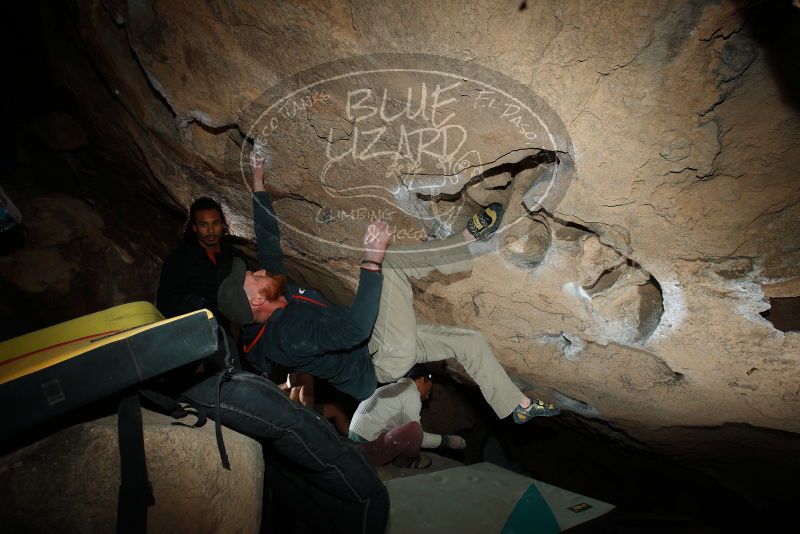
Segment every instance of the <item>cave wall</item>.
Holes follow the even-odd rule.
[[[800,333],[780,331],[760,315],[770,306],[767,296],[800,296],[800,187],[800,117],[795,80],[787,63],[797,11],[790,3],[692,2],[444,2],[323,2],[291,3],[94,0],[41,9],[55,78],[83,104],[81,119],[102,146],[114,147],[116,157],[138,171],[125,176],[166,206],[185,207],[199,194],[217,196],[229,213],[234,233],[251,238],[249,190],[241,171],[242,147],[260,131],[267,96],[330,73],[396,60],[420,68],[437,63],[455,69],[465,80],[484,79],[529,103],[550,137],[522,142],[507,117],[465,113],[461,101],[476,102],[476,92],[469,82],[451,105],[471,133],[463,150],[481,155],[466,181],[456,172],[428,208],[460,207],[448,226],[455,229],[476,206],[496,199],[508,203],[507,227],[491,253],[477,259],[472,277],[431,277],[418,285],[418,313],[427,320],[479,328],[488,336],[498,358],[527,389],[545,394],[582,414],[607,421],[641,439],[660,439],[657,428],[737,423],[800,432]],[[354,289],[358,240],[372,214],[391,207],[397,226],[434,234],[440,219],[411,217],[382,180],[386,160],[344,162],[327,184],[319,178],[327,149],[352,139],[354,123],[331,85],[330,99],[308,100],[279,133],[269,131],[273,168],[267,184],[275,197],[287,251],[308,274],[345,298]],[[342,194],[344,176],[356,187],[382,185],[373,205],[360,196]],[[436,173],[423,162],[420,168],[395,169],[393,179],[420,179]],[[400,92],[418,79],[399,77],[370,81]],[[550,184],[557,195],[541,195],[535,184]]]
[[[69,35],[69,24],[44,27],[37,3],[11,5],[6,12],[9,29],[2,37],[5,50],[16,50],[7,56],[7,70],[14,73],[16,82],[7,84],[2,105],[4,121],[0,154],[0,185],[22,215],[21,222],[0,234],[0,338],[5,339],[115,305],[136,300],[152,300],[162,259],[177,240],[185,215],[131,151],[127,134],[111,128],[104,132],[91,121],[92,114],[119,105]],[[50,66],[65,64],[85,84],[81,87],[71,86]]]

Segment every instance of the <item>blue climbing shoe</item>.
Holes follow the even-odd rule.
[[[523,424],[535,417],[547,417],[559,415],[562,412],[552,403],[546,403],[539,399],[531,399],[531,405],[527,408],[518,405],[513,412],[513,418],[516,424]]]

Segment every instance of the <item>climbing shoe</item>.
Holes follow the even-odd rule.
[[[559,414],[562,412],[552,403],[546,403],[539,399],[531,399],[531,405],[527,408],[518,405],[513,412],[513,418],[516,424],[524,424],[534,417],[545,417],[554,416]]]
[[[473,215],[467,222],[467,231],[478,240],[485,240],[495,232],[499,228],[504,212],[504,208],[502,204],[495,202],[486,207],[482,212]]]
[[[413,458],[407,459],[396,458],[392,463],[394,466],[410,469],[428,469],[433,463],[431,457],[423,454],[421,454]]]

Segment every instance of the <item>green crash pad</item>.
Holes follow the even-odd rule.
[[[387,534],[430,533],[489,534],[493,533],[512,534],[532,533],[541,534],[556,533],[597,520],[613,510],[613,505],[593,499],[526,477],[489,463],[482,463],[415,476],[391,480],[387,484],[391,502],[390,518]]]

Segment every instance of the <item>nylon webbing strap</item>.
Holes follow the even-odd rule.
[[[222,433],[221,410],[221,391],[223,382],[230,380],[234,369],[234,361],[232,357],[226,334],[222,328],[218,327],[223,340],[224,347],[226,355],[225,360],[226,369],[220,373],[216,386],[215,426],[216,440],[223,468],[230,470],[230,464],[224,442]]]
[[[138,393],[121,399],[118,412],[118,435],[120,455],[120,475],[121,483],[119,491],[117,518],[117,532],[124,534],[142,533],[146,532],[147,520],[147,509],[155,503],[150,482],[148,478],[144,444],[142,418]]]
[[[223,382],[228,380],[230,378],[224,373],[220,373],[216,385],[215,427],[215,432],[218,449],[223,468],[230,470],[230,463],[224,443],[221,426],[221,410],[220,406],[221,402],[221,389]]]
[[[179,421],[172,421],[172,425],[190,428],[198,428],[204,426],[207,421],[207,417],[202,407],[198,406],[190,399],[184,396],[179,396],[177,400],[153,390],[140,390],[140,395],[149,401],[157,408],[159,412],[167,415],[175,419],[181,419],[189,415],[196,417],[196,422],[189,424]],[[187,404],[184,407],[181,403]]]

